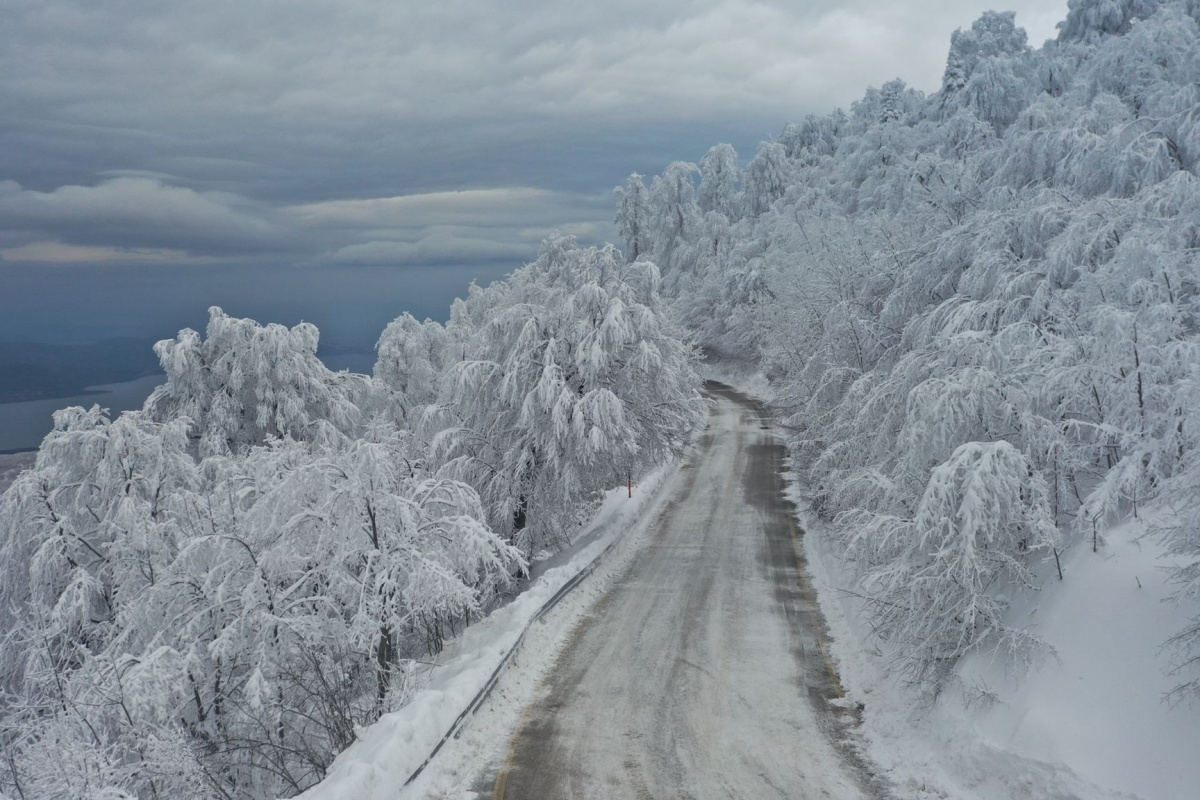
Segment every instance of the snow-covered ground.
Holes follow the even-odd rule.
[[[1111,532],[1097,554],[1081,543],[1063,556],[1064,581],[1060,584],[1051,571],[1038,598],[1012,610],[1014,621],[1023,617],[1056,650],[1056,656],[1019,681],[991,658],[969,657],[957,669],[963,691],[951,691],[932,708],[916,706],[916,697],[891,674],[886,656],[861,624],[861,603],[844,589],[852,584],[822,541],[823,524],[808,512],[800,490],[792,487],[808,532],[806,549],[834,640],[833,651],[849,697],[865,705],[863,731],[871,758],[890,776],[899,799],[1007,800],[1011,798],[1193,800],[1200,795],[1200,707],[1171,707],[1163,698],[1173,684],[1157,651],[1164,641],[1198,611],[1170,604],[1160,549],[1153,540],[1139,539],[1140,524],[1128,524]]]
[[[1066,764],[1093,781],[1153,800],[1200,798],[1200,706],[1173,707],[1163,700],[1177,681],[1166,670],[1167,662],[1158,652],[1163,643],[1187,624],[1200,609],[1171,601],[1162,548],[1155,539],[1142,536],[1144,525],[1135,519],[1109,532],[1095,554],[1086,543],[1078,544],[1063,557],[1064,580],[1045,583],[1037,609],[1020,609],[1054,647],[1058,656],[1019,684],[986,660],[973,657],[959,668],[966,685],[988,685],[1002,701],[965,717],[992,744],[1027,757]]]
[[[851,579],[840,571],[838,561],[824,545],[822,524],[810,511],[796,486],[791,487],[806,531],[805,549],[823,611],[831,631],[833,655],[849,699],[864,704],[862,732],[869,756],[891,780],[893,795],[899,800],[1012,800],[1019,798],[1042,800],[1114,800],[1131,796],[1103,788],[1078,774],[1071,766],[1045,759],[1031,759],[984,736],[980,710],[963,708],[957,697],[945,697],[929,709],[889,671],[888,659],[862,623],[860,601],[844,590],[851,585]],[[1159,795],[1145,794],[1146,800],[1159,800]]]
[[[324,781],[301,795],[305,800],[368,800],[380,798],[441,796],[446,786],[456,786],[465,767],[477,762],[478,753],[472,746],[494,729],[508,701],[503,692],[493,694],[481,712],[467,722],[467,732],[449,742],[409,788],[403,784],[420,767],[520,638],[543,605],[612,543],[618,543],[598,567],[596,577],[560,604],[554,631],[571,618],[571,608],[580,609],[594,600],[594,592],[614,565],[619,567],[630,546],[626,539],[635,539],[655,510],[650,506],[661,498],[660,485],[674,473],[673,465],[650,474],[636,486],[632,500],[623,486],[610,491],[595,516],[568,553],[558,555],[525,591],[449,643],[423,686],[407,705],[358,733],[358,740],[335,760]],[[534,624],[514,663],[526,663],[552,657],[553,649],[545,640],[543,623]],[[470,744],[464,753],[462,742]]]

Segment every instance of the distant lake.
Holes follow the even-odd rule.
[[[69,397],[0,404],[0,451],[6,451],[37,448],[41,441],[53,426],[52,415],[55,411],[72,406],[90,407],[94,404],[110,409],[114,415],[122,411],[140,408],[153,389],[165,380],[165,375],[152,375],[130,381],[93,387],[96,393]]]
[[[90,407],[95,403],[111,411],[114,416],[123,411],[140,408],[153,390],[165,380],[165,375],[153,375],[130,381],[91,387],[95,393],[61,398],[0,404],[0,452],[36,449],[53,426],[52,416],[55,411],[72,406]],[[370,373],[375,360],[374,354],[349,353],[323,357],[329,369],[340,370],[345,369],[355,372]]]

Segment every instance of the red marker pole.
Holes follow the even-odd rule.
[[[628,477],[628,494],[629,498],[632,498],[632,485],[631,472],[627,473]]]

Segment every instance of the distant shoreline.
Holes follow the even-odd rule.
[[[90,383],[82,387],[51,390],[43,394],[30,395],[0,396],[0,405],[61,399],[111,394],[113,390],[96,387],[120,383],[125,383],[158,375],[166,375],[160,370],[154,370],[143,372],[132,377],[120,379],[102,384]]]
[[[111,390],[99,390],[88,388],[69,390],[58,390],[43,394],[17,395],[0,397],[0,405],[79,397],[97,395],[109,394]],[[147,376],[138,376],[134,379]]]
[[[87,385],[84,390],[87,394],[0,404],[0,453],[36,449],[52,429],[54,413],[64,408],[75,406],[89,407],[95,405],[109,409],[113,418],[127,410],[141,408],[152,391],[167,379],[163,374],[149,374],[132,380]]]
[[[42,402],[92,395],[108,385],[127,382],[163,372],[150,340],[131,338],[115,338],[84,344],[58,344],[39,342],[0,342],[0,404]]]

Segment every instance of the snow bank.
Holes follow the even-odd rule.
[[[623,486],[609,491],[594,518],[578,538],[564,564],[546,570],[514,600],[468,628],[445,652],[454,654],[431,672],[428,682],[408,704],[359,732],[357,741],[335,759],[324,780],[301,795],[305,800],[324,800],[394,798],[413,774],[429,759],[507,657],[520,646],[523,635],[541,611],[565,585],[596,561],[632,524],[656,493],[669,467],[659,468],[636,486],[632,500]]]
[[[1136,520],[1109,531],[1097,554],[1081,542],[1064,557],[1064,581],[1046,583],[1039,606],[1030,618],[1039,633],[1056,648],[1057,658],[1018,684],[985,659],[971,658],[960,665],[960,673],[967,685],[985,685],[999,693],[1002,702],[966,717],[995,745],[1027,757],[1069,764],[1076,772],[1099,783],[1150,798],[1196,798],[1200,790],[1200,707],[1171,707],[1163,698],[1177,682],[1165,671],[1166,661],[1158,652],[1164,641],[1181,629],[1200,609],[1170,601],[1171,587],[1165,583],[1167,562],[1158,541],[1143,537],[1145,526]]]
[[[962,702],[958,695],[946,697],[932,708],[914,707],[915,696],[889,671],[888,658],[861,623],[861,600],[845,590],[853,584],[823,538],[824,525],[811,513],[797,484],[789,488],[805,529],[804,548],[831,635],[833,656],[850,699],[865,704],[861,733],[869,755],[893,784],[896,797],[905,799],[1005,800],[1028,797],[1049,800],[1140,798],[1147,800],[1194,800],[1200,780],[1200,708],[1170,708],[1162,699],[1172,685],[1157,648],[1197,610],[1170,606],[1160,547],[1139,536],[1142,526],[1130,523],[1109,533],[1107,545],[1095,555],[1080,543],[1063,558],[1065,581],[1050,580],[1034,603],[1014,610],[1057,650],[1057,658],[1018,681],[995,660],[974,656],[963,660],[957,669],[963,687],[976,694],[995,693],[999,702]]]

